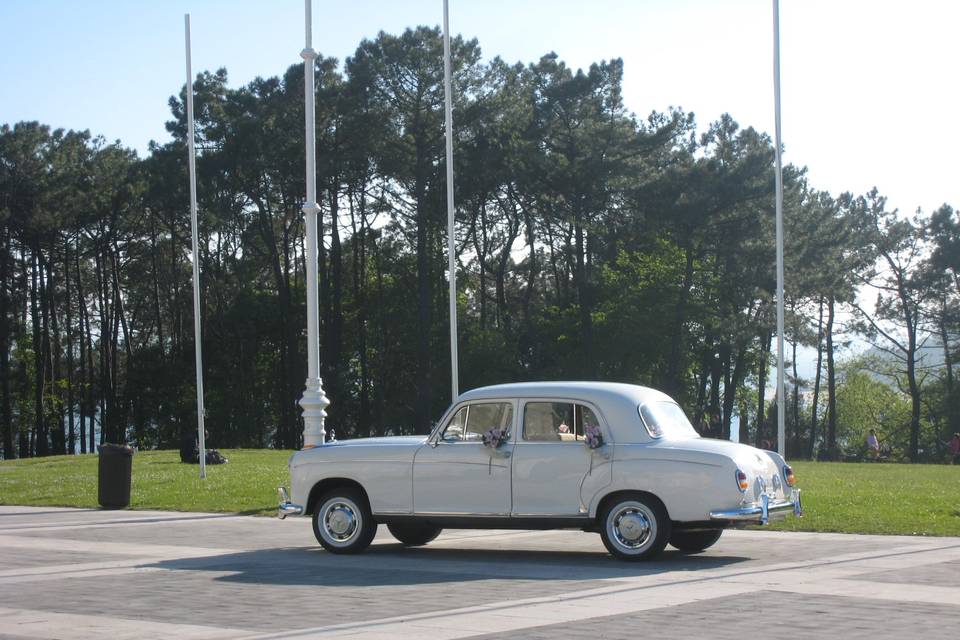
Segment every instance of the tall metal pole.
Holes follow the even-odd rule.
[[[785,405],[784,382],[784,281],[783,200],[781,140],[780,79],[779,0],[773,0],[774,59],[775,145],[776,169],[775,183],[776,193],[776,266],[777,290],[776,294],[777,304],[776,312],[777,332],[777,416],[778,451],[781,456],[785,456]]]
[[[193,297],[197,403],[198,431],[198,449],[201,480],[206,477],[205,466],[205,452],[204,399],[202,367],[201,315],[199,285],[199,252],[195,154],[195,143],[191,54],[190,15],[185,13],[186,80],[186,101],[187,109],[190,197],[192,244]]]
[[[456,288],[454,178],[453,159],[452,120],[451,55],[450,46],[448,0],[443,1],[443,23],[445,120],[446,140],[446,191],[447,201],[448,247],[450,339],[451,375],[452,402],[459,397],[458,387],[457,307]]]
[[[302,208],[306,220],[307,333],[308,371],[303,395],[299,403],[303,410],[304,429],[303,434],[303,448],[310,448],[323,445],[325,441],[324,423],[329,402],[323,391],[319,370],[318,276],[318,257],[317,216],[320,208],[316,201],[315,144],[315,107],[314,72],[317,53],[312,47],[312,21],[311,0],[305,0],[305,46],[300,55],[304,59],[305,91],[306,200]]]

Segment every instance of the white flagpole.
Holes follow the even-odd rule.
[[[193,296],[197,403],[198,427],[198,449],[201,480],[206,477],[205,464],[205,439],[202,366],[202,358],[199,280],[199,254],[196,183],[193,95],[191,57],[190,16],[185,13],[186,78],[186,94],[189,161],[190,197],[192,240]]]
[[[779,0],[773,0],[774,59],[775,145],[776,169],[775,181],[776,195],[776,249],[777,307],[776,311],[777,333],[777,416],[778,451],[781,456],[785,456],[785,410],[784,377],[784,285],[783,198],[781,142],[780,75],[779,9]]]
[[[443,1],[443,14],[444,82],[446,146],[446,184],[448,231],[449,308],[452,401],[456,401],[459,395],[458,388],[457,306],[456,289],[454,179],[453,158],[452,121],[451,54],[450,47],[448,8],[448,0]]]
[[[326,415],[325,408],[330,404],[322,389],[322,381],[319,375],[319,350],[318,285],[318,255],[317,216],[320,209],[316,199],[315,146],[315,127],[314,62],[318,55],[312,47],[312,13],[311,0],[305,0],[305,47],[300,54],[304,61],[305,87],[305,144],[306,166],[306,200],[302,208],[306,220],[307,332],[308,372],[303,394],[299,403],[303,410],[304,429],[303,434],[303,448],[310,448],[323,445],[326,438],[324,424]]]

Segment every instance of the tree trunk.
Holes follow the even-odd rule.
[[[908,385],[911,401],[910,458],[912,462],[919,462],[919,446],[921,407],[921,400],[919,384],[916,371],[917,335],[916,319],[910,308],[909,301],[904,294],[901,298],[904,310],[904,317],[908,339],[906,359]]]
[[[477,212],[474,220],[472,236],[477,257],[478,271],[478,280],[477,301],[479,305],[479,323],[481,331],[485,330],[487,326],[487,297],[486,272],[487,244],[485,210],[482,201],[477,207]],[[480,224],[475,224],[478,217]]]
[[[715,351],[710,363],[710,381],[709,412],[710,437],[718,437],[722,430],[722,414],[720,398],[720,390],[724,361],[729,358],[729,347],[726,345],[720,345]]]
[[[120,437],[119,442],[123,443],[127,442],[126,433],[130,420],[128,412],[128,402],[132,402],[138,408],[140,403],[140,393],[134,393],[132,398],[129,397],[127,391],[129,387],[126,381],[131,377],[135,377],[135,360],[133,354],[132,337],[128,326],[120,283],[120,271],[119,248],[114,239],[113,249],[110,253],[112,272],[112,288],[115,301],[113,306],[115,314],[115,329],[113,333],[115,347],[113,351],[114,355],[114,376],[115,386],[119,389],[119,347],[118,342],[120,334],[118,327],[122,333],[126,358],[126,373],[122,395],[124,399],[120,413],[118,424],[120,429]]]
[[[45,329],[48,359],[51,373],[50,386],[51,391],[55,396],[55,400],[52,404],[54,424],[50,434],[53,454],[63,456],[66,452],[66,436],[64,422],[63,404],[60,388],[62,378],[61,361],[61,340],[60,336],[56,294],[56,287],[53,270],[55,259],[55,253],[52,247],[50,259],[42,261],[41,266],[45,264],[46,278],[45,295],[47,314],[49,318],[49,332],[45,323]]]
[[[524,210],[524,220],[526,236],[526,240],[529,251],[529,255],[528,259],[529,263],[526,286],[524,290],[522,311],[523,317],[524,333],[529,335],[532,330],[531,305],[533,295],[539,267],[537,258],[535,228],[533,218],[525,208]]]
[[[944,401],[946,406],[949,434],[960,432],[960,418],[954,397],[954,378],[952,356],[950,349],[947,322],[946,300],[944,298],[938,322],[938,329],[943,351],[946,376],[945,383],[945,396]]]
[[[8,291],[11,281],[9,276],[10,250],[10,234],[8,226],[4,225],[0,233],[0,285],[0,386],[2,390],[2,420],[0,427],[2,434],[2,459],[15,459],[12,423],[12,406],[10,384],[11,373],[9,360],[10,346],[10,332]]]
[[[83,288],[83,282],[80,267],[79,250],[76,256],[76,261],[78,308],[80,316],[81,344],[81,377],[82,383],[81,416],[81,440],[83,440],[83,432],[89,419],[89,446],[81,445],[81,453],[93,453],[95,449],[95,442],[96,406],[93,394],[93,378],[94,374],[93,357],[93,344],[90,324],[89,313]],[[84,357],[84,342],[86,356]]]
[[[741,347],[737,351],[734,364],[733,363],[732,373],[728,356],[725,366],[725,373],[723,403],[723,417],[721,439],[730,440],[731,432],[732,416],[736,398],[736,393],[746,373],[744,364],[745,356],[745,348]]]
[[[796,354],[797,348],[797,338],[791,341],[792,349],[792,366],[793,384],[792,415],[793,446],[790,455],[796,455],[795,450],[799,450],[800,436],[799,401],[799,381],[797,369],[797,358]],[[784,447],[784,452],[787,453],[787,444],[791,441],[788,437]]]
[[[290,342],[291,335],[290,324],[291,300],[287,276],[277,245],[277,241],[273,226],[273,218],[266,204],[258,198],[255,201],[259,232],[268,252],[271,271],[277,291],[278,308],[277,319],[277,335],[280,348],[280,359],[277,383],[279,418],[274,439],[274,446],[278,448],[293,448],[298,435],[294,432],[295,387],[291,382],[291,362],[294,350]],[[318,232],[318,239],[323,237]],[[322,245],[322,241],[318,241],[318,245]]]
[[[99,248],[95,248],[95,270],[100,334],[99,339],[99,370],[100,386],[99,390],[100,406],[100,445],[107,441],[116,442],[113,426],[113,400],[110,351],[112,343],[111,338],[111,319],[108,306],[108,301],[102,257]]]
[[[742,401],[740,406],[739,415],[739,423],[738,442],[743,443],[747,443],[749,440],[749,421],[746,403]]]
[[[35,246],[33,250],[31,264],[30,313],[32,320],[32,330],[35,372],[34,385],[34,399],[35,421],[33,433],[34,447],[31,447],[31,453],[38,455],[47,455],[48,451],[45,426],[43,397],[45,386],[45,361],[43,354],[41,327],[38,275],[39,249]]]
[[[575,265],[574,276],[579,308],[579,315],[581,331],[582,351],[585,355],[581,361],[581,373],[588,379],[595,379],[597,375],[596,358],[589,356],[594,353],[593,342],[592,309],[593,305],[592,296],[592,287],[586,262],[586,251],[585,232],[581,224],[577,223],[574,227],[575,237]]]
[[[164,334],[161,303],[160,296],[160,284],[159,253],[157,249],[157,241],[156,226],[151,223],[151,251],[153,286],[154,320],[156,324],[160,359],[165,359],[164,340]]]
[[[429,206],[427,199],[427,185],[429,156],[423,139],[424,135],[418,121],[414,126],[414,134],[416,141],[415,180],[414,193],[416,212],[417,304],[417,344],[416,348],[417,374],[417,383],[415,413],[415,433],[428,433],[431,422],[432,390],[433,389],[432,366],[433,357],[430,348],[430,339],[433,331],[432,322],[432,296],[430,260],[431,236]]]
[[[755,422],[755,445],[759,447],[762,444],[764,432],[766,402],[765,398],[767,378],[769,366],[769,356],[772,333],[767,330],[761,337],[761,347],[758,365],[758,389],[757,416]]]
[[[329,191],[331,218],[330,232],[331,236],[330,258],[330,285],[332,297],[331,317],[325,332],[328,337],[327,372],[331,397],[344,399],[343,376],[344,367],[343,358],[343,288],[342,247],[339,229],[339,202],[336,178],[333,184]],[[345,424],[347,403],[332,404],[332,425]]]
[[[684,275],[676,308],[673,331],[671,337],[670,356],[667,363],[667,372],[665,378],[665,386],[671,396],[680,397],[683,384],[681,377],[681,361],[683,357],[683,349],[688,301],[693,278],[694,257],[693,248],[688,245],[685,249],[685,262]]]
[[[67,404],[66,402],[68,420],[67,453],[71,455],[75,454],[76,436],[75,425],[73,376],[74,371],[73,328],[71,311],[70,246],[69,238],[64,238],[64,264],[65,294],[64,298],[67,348]]]
[[[21,248],[20,253],[19,265],[21,286],[20,288],[24,293],[24,299],[21,305],[21,310],[18,325],[25,328],[28,320],[30,305],[26,302],[29,297],[30,285],[30,279],[27,254],[26,248]],[[31,439],[32,429],[25,428],[25,424],[18,429],[18,457],[23,458],[30,457],[32,454]]]
[[[819,302],[817,353],[815,379],[813,391],[813,401],[810,433],[810,437],[808,445],[808,457],[812,460],[815,456],[818,410],[822,368],[823,344],[823,335],[824,331],[823,322],[823,315],[824,299],[821,295]]]
[[[826,444],[828,459],[836,460],[838,456],[836,440],[836,383],[835,360],[833,336],[833,327],[835,316],[835,299],[831,293],[828,299],[828,315],[825,333],[826,337],[827,372],[828,396],[827,419],[827,440]]]
[[[354,280],[354,297],[357,310],[356,316],[357,330],[357,348],[360,382],[357,435],[372,436],[370,396],[370,380],[367,343],[367,304],[366,299],[367,277],[367,265],[366,248],[367,240],[366,225],[366,181],[360,184],[358,202],[354,205],[353,193],[350,197],[350,211],[353,234]],[[359,218],[359,229],[356,225]]]

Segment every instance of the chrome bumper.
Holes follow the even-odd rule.
[[[305,509],[300,505],[293,504],[290,500],[286,490],[284,487],[279,487],[278,490],[280,501],[278,508],[278,518],[283,519],[290,515],[301,515]]]
[[[784,517],[792,511],[795,516],[802,517],[803,513],[800,489],[794,488],[791,492],[790,500],[771,501],[769,495],[763,494],[759,504],[728,511],[710,512],[710,519],[715,520],[746,521],[758,522],[764,526],[769,522],[772,516],[777,519]]]

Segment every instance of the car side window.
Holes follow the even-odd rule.
[[[532,442],[583,441],[586,428],[600,424],[595,414],[590,408],[580,404],[557,402],[529,402],[524,407],[523,440]]]
[[[590,408],[583,405],[576,405],[576,415],[577,421],[576,440],[585,440],[585,434],[587,429],[593,427],[599,427],[600,423],[595,414]]]
[[[465,440],[472,441],[481,441],[484,433],[496,428],[509,432],[512,426],[513,414],[512,404],[507,403],[470,404],[465,433]]]
[[[513,414],[513,408],[511,403],[483,403],[468,405],[460,408],[450,420],[441,437],[444,442],[481,441],[483,434],[494,428],[499,428],[509,432],[512,426]]]
[[[554,402],[530,402],[525,405],[523,427],[523,437],[525,441],[541,442],[560,441],[566,439],[575,439],[575,432],[574,405],[570,403]]]
[[[466,423],[469,406],[464,406],[457,411],[446,427],[441,437],[443,441],[450,442],[455,442],[463,440],[464,428]]]

